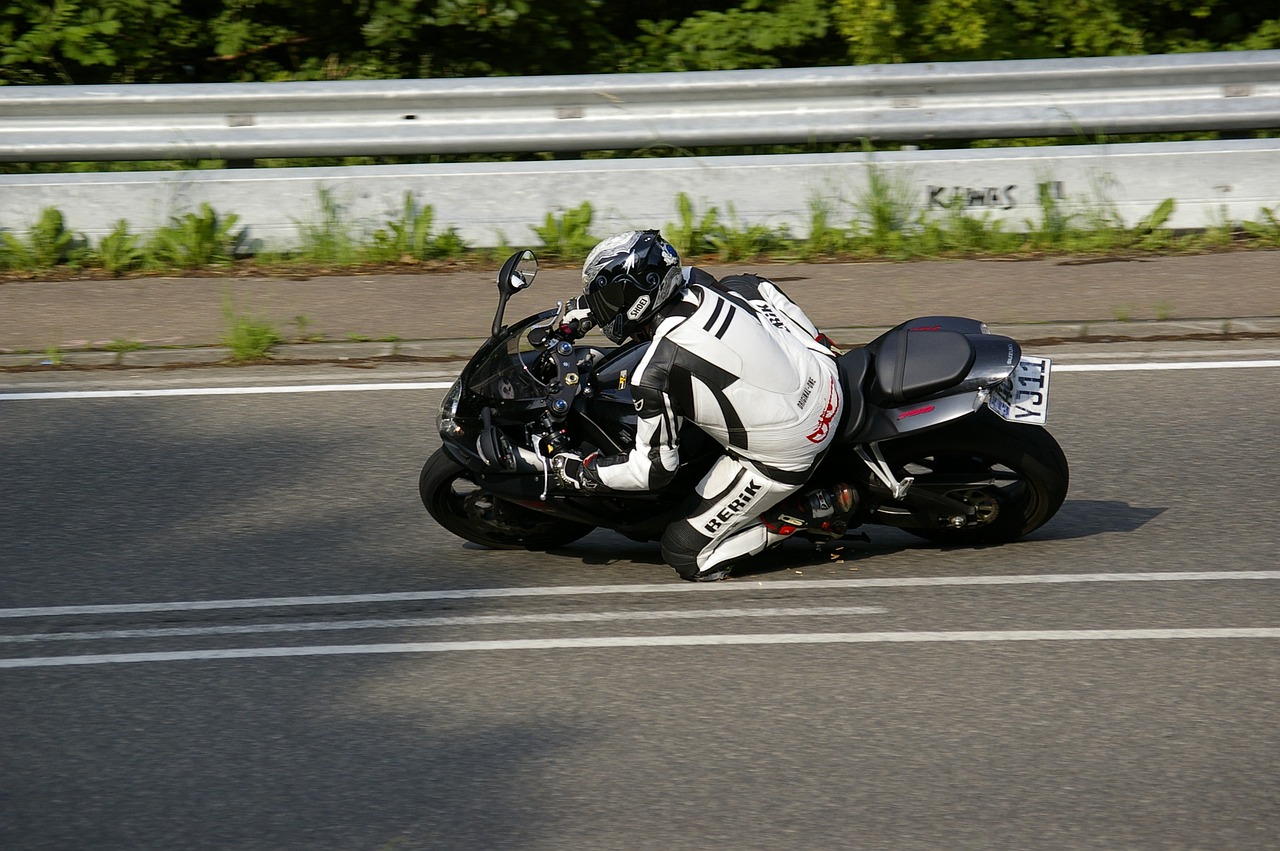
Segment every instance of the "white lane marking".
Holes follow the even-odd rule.
[[[443,390],[452,386],[453,381],[426,381],[422,382],[349,383],[333,384],[220,387],[162,388],[150,389],[61,391],[0,392],[0,401],[67,400],[122,398],[172,397],[344,392],[363,392],[397,390]],[[1280,367],[1280,359],[1259,360],[1151,362],[1084,364],[1054,364],[1054,372],[1093,372],[1271,368]]]
[[[0,619],[15,618],[261,608],[340,605],[441,600],[658,593],[717,593],[735,591],[752,591],[918,587],[1024,585],[1110,582],[1148,582],[1280,579],[1280,570],[1225,571],[972,576],[896,577],[837,580],[772,580],[767,582],[743,580],[711,583],[672,582],[663,584],[482,588],[352,595],[235,599],[121,604],[104,604],[0,609]]]
[[[199,396],[216,396],[270,394],[346,392],[400,390],[436,390],[447,389],[452,386],[453,381],[429,381],[425,382],[404,382],[298,385],[169,388],[118,390],[15,392],[0,393],[0,401],[88,399]]]
[[[632,612],[627,611],[479,616],[452,616],[417,618],[391,618],[370,620],[311,622],[288,624],[254,624],[200,627],[182,627],[29,634],[0,636],[0,643],[31,643],[45,641],[92,640],[303,632],[486,625],[670,620],[675,619],[746,618],[824,616],[858,614],[881,614],[888,611],[882,607],[860,606],[679,610]]]
[[[1173,629],[909,632],[743,634],[597,637],[579,638],[488,640],[357,645],[246,648],[182,651],[170,651],[0,659],[0,669],[122,664],[135,663],[351,655],[429,653],[461,651],[513,651],[605,648],[812,644],[959,643],[968,642],[1047,642],[1192,639],[1280,639],[1280,628],[1243,628],[1197,629]]]
[[[1280,360],[1245,360],[1241,361],[1204,361],[1139,363],[1062,364],[1054,364],[1052,372],[1101,372],[1191,370],[1225,369],[1269,368],[1280,367]]]

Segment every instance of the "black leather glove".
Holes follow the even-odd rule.
[[[588,475],[585,467],[586,463],[594,454],[585,458],[573,452],[560,452],[551,457],[551,463],[552,469],[558,481],[562,486],[576,490],[595,489],[596,481]]]
[[[584,336],[593,326],[593,319],[584,297],[578,296],[566,303],[566,311],[563,322],[572,325],[576,330],[576,336]]]

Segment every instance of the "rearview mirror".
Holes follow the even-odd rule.
[[[530,286],[538,270],[538,263],[536,257],[532,251],[526,249],[513,254],[505,261],[498,274],[497,282],[500,293],[507,297]]]
[[[499,302],[492,326],[492,333],[495,337],[502,330],[502,320],[507,300],[516,292],[530,286],[538,270],[537,258],[532,251],[526,249],[512,254],[503,264],[497,276],[497,284],[500,295]]]

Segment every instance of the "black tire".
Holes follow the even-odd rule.
[[[904,527],[904,531],[935,542],[956,545],[986,545],[1010,542],[1033,532],[1056,514],[1065,499],[1069,485],[1068,461],[1054,437],[1041,426],[1011,423],[985,410],[947,426],[881,445],[885,457],[897,476],[914,476],[913,488],[926,488],[977,508],[977,521],[958,529],[942,525],[934,527]]]
[[[423,466],[419,481],[420,497],[429,514],[443,527],[457,536],[489,548],[541,550],[557,548],[577,540],[593,530],[591,526],[557,519],[497,498],[483,491],[475,484],[472,473],[441,450],[436,450]]]

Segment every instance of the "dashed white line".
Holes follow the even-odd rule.
[[[70,641],[307,632],[510,624],[533,624],[728,618],[771,618],[885,613],[886,609],[872,606],[817,606],[813,607],[666,610],[636,612],[622,611],[514,615],[452,616],[267,624],[253,624],[195,627],[177,627],[6,635],[0,636],[0,643],[31,643],[53,641]]]

